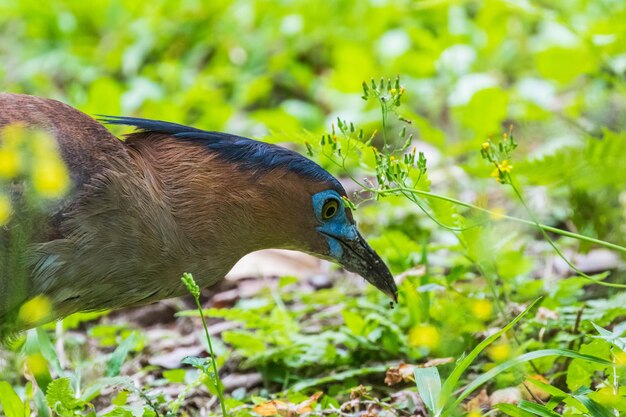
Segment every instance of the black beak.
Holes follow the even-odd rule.
[[[357,236],[354,240],[343,240],[333,236],[333,238],[337,239],[344,249],[343,255],[339,261],[346,269],[360,275],[381,291],[390,297],[397,303],[397,299],[398,291],[393,276],[386,265],[379,256],[369,245],[358,231]]]

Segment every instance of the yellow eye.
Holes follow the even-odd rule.
[[[325,220],[329,219],[336,215],[339,210],[339,204],[337,200],[335,199],[328,199],[324,204],[322,211],[322,218]]]

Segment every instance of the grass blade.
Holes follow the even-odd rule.
[[[544,417],[561,417],[561,415],[557,413],[542,405],[525,400],[521,400],[518,405],[519,408],[537,415]]]
[[[563,356],[575,359],[579,359],[610,366],[615,366],[612,362],[594,356],[583,354],[574,351],[563,349],[547,349],[530,352],[522,355],[518,357],[499,364],[487,372],[481,375],[469,384],[461,393],[451,405],[451,409],[456,408],[470,393],[502,372],[506,370],[532,360],[549,356]]]
[[[595,401],[584,395],[572,395],[573,399],[574,398],[584,405],[593,417],[616,417],[613,413],[603,406]]]
[[[138,338],[137,332],[133,332],[127,337],[122,342],[115,350],[112,354],[106,365],[106,369],[105,374],[106,377],[116,377],[120,374],[122,366],[126,359],[130,351],[135,344]]]
[[[451,398],[453,390],[457,385],[460,379],[463,374],[481,352],[492,343],[513,327],[518,322],[533,308],[540,299],[539,298],[533,302],[521,313],[508,324],[499,331],[488,337],[477,346],[459,363],[448,377],[444,383],[441,392],[440,401],[446,402]],[[446,404],[441,404],[442,408]]]
[[[28,416],[27,410],[24,406],[24,404],[19,397],[15,392],[13,388],[8,382],[4,381],[0,381],[0,403],[4,412],[7,417],[24,417]]]
[[[441,391],[441,379],[437,367],[427,367],[425,368],[415,368],[414,371],[415,381],[420,397],[428,409],[434,414],[438,414],[440,405],[439,404],[439,398]]]
[[[521,409],[514,405],[501,403],[502,404],[496,404],[494,407],[503,413],[509,416],[514,417],[535,417],[535,414]]]

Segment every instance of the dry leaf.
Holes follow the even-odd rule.
[[[353,400],[358,399],[364,396],[367,392],[366,388],[362,385],[359,385],[358,387],[351,390],[350,398]]]
[[[532,399],[536,398],[545,401],[550,398],[550,394],[546,391],[533,384],[530,382],[521,384],[520,388],[522,396],[528,399]],[[549,385],[549,381],[543,376],[538,374],[531,375],[526,379],[533,379],[544,383]]]
[[[431,367],[449,363],[454,361],[454,358],[449,357],[447,358],[438,358],[432,359],[421,365],[414,365],[401,363],[398,367],[392,367],[387,370],[384,382],[389,386],[397,384],[401,382],[414,382],[414,369],[417,368]]]
[[[559,316],[558,312],[548,309],[544,307],[539,307],[539,308],[535,317],[536,320],[541,323],[545,324],[549,321],[554,321],[558,320]]]
[[[375,404],[370,404],[367,408],[366,412],[361,415],[361,417],[378,417],[380,412],[382,409],[379,405]]]
[[[269,416],[273,416],[279,414],[279,409],[283,409],[287,407],[287,404],[281,401],[275,400],[270,401],[256,405],[253,409],[254,412],[264,417]]]
[[[302,402],[295,407],[295,411],[299,414],[303,414],[308,413],[312,411],[312,406],[319,398],[324,393],[320,392],[317,392],[314,394],[308,399]]]
[[[501,404],[517,404],[522,398],[520,390],[516,387],[507,388],[495,391],[491,394],[490,399],[492,405]]]
[[[414,381],[413,372],[416,367],[415,365],[405,364],[403,363],[396,367],[392,367],[387,370],[384,382],[390,386],[404,381],[405,382]]]
[[[294,417],[298,415],[309,413],[313,410],[313,405],[323,393],[318,391],[306,400],[298,404],[294,404],[277,400],[272,400],[255,406],[253,411],[258,414],[265,417],[279,415],[282,417]]]
[[[447,358],[437,358],[431,359],[419,367],[430,367],[437,366],[450,363],[454,361],[454,358],[450,357],[445,357]]]
[[[490,407],[490,400],[485,389],[483,389],[480,393],[467,402],[464,407],[466,411],[471,412],[469,411],[482,410],[488,410]]]

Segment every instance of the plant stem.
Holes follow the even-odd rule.
[[[384,151],[387,152],[387,142],[386,129],[387,131],[386,124],[387,112],[386,103],[380,98],[379,98],[381,106],[382,118],[383,142],[384,140]]]
[[[605,286],[621,288],[626,288],[626,285],[600,282],[583,272],[577,267],[564,255],[556,244],[549,236],[543,228],[539,227],[544,237],[555,251],[559,257],[565,261],[570,268],[580,275],[592,281]],[[512,179],[509,174],[509,183],[521,203],[534,224],[538,227],[539,225],[532,211],[527,205],[520,192],[514,184]]]
[[[490,214],[494,216],[498,216],[504,219],[536,227],[541,230],[547,232],[551,232],[556,234],[591,243],[621,252],[626,253],[626,247],[601,240],[546,225],[533,221],[507,215],[503,215],[481,207],[446,196],[406,187],[400,187],[391,189],[378,191],[367,187],[367,191],[383,195],[387,194],[391,194],[399,192],[406,192],[424,196],[449,202],[461,206]]]
[[[208,327],[206,321],[202,308],[199,301],[199,297],[194,295],[194,297],[203,325],[205,331],[205,335],[208,343],[210,353],[214,376],[213,381],[216,387],[221,408],[222,414],[225,417],[228,415],[225,406],[225,401],[222,386],[221,380],[219,376],[216,361],[216,357],[213,350],[212,345],[211,339],[208,331]]]

